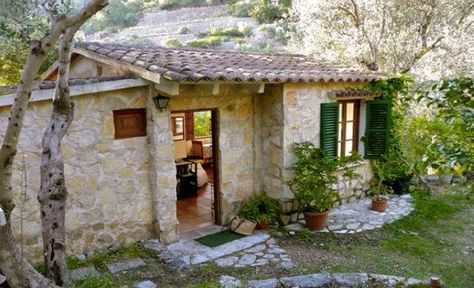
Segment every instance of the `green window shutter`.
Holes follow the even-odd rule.
[[[321,103],[321,120],[320,143],[320,147],[325,150],[326,154],[337,158],[338,144],[338,130],[339,108],[339,104],[336,102],[330,102],[328,103]]]
[[[366,101],[366,127],[364,145],[365,143],[365,159],[380,159],[381,156],[386,153],[388,142],[390,120],[391,100],[389,99],[383,99],[379,100]]]

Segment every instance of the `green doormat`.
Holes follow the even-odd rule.
[[[211,247],[216,247],[231,241],[245,237],[246,236],[242,235],[226,230],[228,231],[223,231],[213,234],[202,237],[195,239],[193,239],[203,245],[213,248]]]

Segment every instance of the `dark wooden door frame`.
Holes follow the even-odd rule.
[[[200,112],[205,111],[211,111],[211,128],[212,146],[213,176],[214,204],[213,202],[214,210],[214,223],[217,225],[221,225],[221,208],[220,169],[219,137],[220,133],[219,116],[219,112],[218,108],[205,108],[201,109],[175,110],[171,111],[171,115],[173,113]]]

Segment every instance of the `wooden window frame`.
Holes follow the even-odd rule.
[[[171,119],[172,119],[171,124],[172,122],[172,129],[173,137],[177,137],[173,140],[184,140],[185,128],[185,117],[183,116],[172,116]],[[181,133],[178,133],[177,130],[177,120],[180,119],[181,119],[182,123],[182,127],[183,129]]]
[[[339,113],[341,116],[341,122],[338,118],[338,125],[341,124],[341,139],[338,139],[338,145],[340,145],[341,152],[339,157],[346,157],[345,149],[346,145],[345,144],[348,140],[352,140],[352,151],[359,153],[359,144],[360,114],[360,110],[361,102],[359,98],[355,100],[341,100],[337,103],[342,104],[342,108]],[[352,122],[353,126],[353,135],[352,139],[346,139],[346,132],[347,114],[346,116],[347,104],[352,103],[354,104],[353,114],[354,113]]]
[[[128,109],[114,110],[113,112],[114,130],[115,128],[114,139],[121,139],[138,137],[142,137],[147,135],[146,130],[147,126],[146,109],[144,108],[136,108],[132,109]],[[120,117],[126,115],[140,115],[140,123],[138,127],[135,131],[131,131],[125,132],[121,126],[122,124],[120,120]]]

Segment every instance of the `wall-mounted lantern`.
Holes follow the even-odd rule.
[[[158,109],[161,111],[163,111],[164,108],[165,110],[168,106],[170,99],[169,97],[158,95],[153,98],[153,100],[157,109]]]
[[[0,209],[0,226],[5,226],[7,224],[5,214],[3,210],[2,209],[1,207]]]

